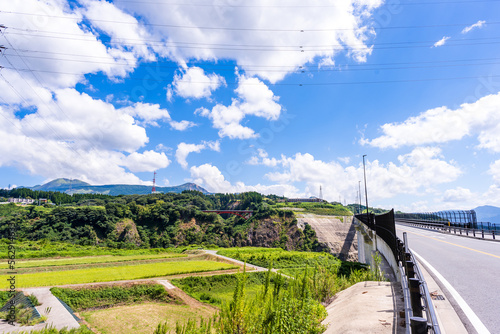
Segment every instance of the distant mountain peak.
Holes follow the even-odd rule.
[[[76,179],[58,178],[42,185],[38,185],[29,188],[33,190],[50,191],[55,191],[64,192],[69,194],[82,193],[97,193],[111,195],[151,194],[151,186],[139,185],[109,184],[111,185],[92,185],[83,181]],[[185,190],[195,190],[206,194],[210,193],[208,191],[194,183],[186,183],[178,186],[164,187],[157,186],[156,191],[163,193],[170,193],[168,192],[180,193]]]

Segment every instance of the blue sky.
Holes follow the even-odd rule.
[[[3,0],[0,7],[1,45],[5,47],[0,58],[0,187],[40,184],[58,177],[79,179],[94,184],[151,184],[153,171],[157,171],[157,183],[162,186],[194,182],[212,192],[239,192],[252,190],[288,196],[317,196],[321,185],[325,200],[355,203],[359,181],[363,179],[362,157],[365,153],[370,205],[407,211],[471,208],[483,204],[497,205],[500,201],[500,36],[500,1],[384,1],[374,0],[315,1],[277,0],[266,1],[218,0],[177,1],[171,0],[76,1],[52,0]]]

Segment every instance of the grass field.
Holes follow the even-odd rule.
[[[279,209],[293,210],[293,208],[301,209],[300,213],[311,213],[321,215],[346,216],[351,216],[352,212],[347,208],[340,204],[323,203],[315,202],[284,202],[282,203],[276,203],[273,208]]]
[[[17,282],[17,287],[21,288],[26,287],[51,286],[59,285],[115,281],[141,279],[179,274],[221,270],[237,268],[237,266],[219,262],[211,261],[176,261],[174,262],[165,262],[125,266],[118,266],[98,268],[81,269],[60,271],[20,274],[16,276]],[[8,277],[7,275],[1,275],[0,280],[5,282]]]
[[[83,264],[89,264],[113,262],[121,262],[154,259],[170,258],[183,257],[188,257],[184,254],[168,253],[164,253],[162,254],[154,254],[119,256],[107,255],[91,257],[62,258],[56,259],[52,259],[21,261],[16,261],[16,267],[19,268],[47,267],[52,266],[74,265]]]
[[[197,300],[211,304],[219,307],[225,303],[229,303],[233,297],[238,277],[235,275],[229,275],[224,275],[200,277],[193,276],[180,279],[172,279],[171,282]],[[248,273],[248,276],[245,288],[245,295],[248,297],[252,297],[262,290],[263,285],[265,282],[265,272]]]
[[[81,312],[80,314],[92,327],[97,329],[101,334],[114,334],[118,333],[125,334],[151,334],[159,323],[167,321],[171,329],[175,329],[175,325],[177,321],[184,323],[186,319],[193,318],[200,319],[200,317],[209,318],[213,315],[214,310],[207,307],[195,308],[184,305],[153,303],[145,303],[137,305],[122,306],[101,310]]]
[[[233,258],[242,261],[263,267],[269,267],[271,264],[273,268],[283,269],[286,268],[303,268],[307,267],[311,268],[320,265],[324,267],[341,267],[342,261],[327,253],[308,252],[290,251],[286,251],[280,248],[240,247],[242,248],[234,248],[219,250],[218,254]]]

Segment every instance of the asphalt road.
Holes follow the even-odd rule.
[[[500,333],[500,242],[474,239],[445,234],[433,231],[396,224],[397,234],[402,239],[403,232],[407,232],[408,243],[410,248],[424,259],[442,275],[460,295],[488,330],[492,333]],[[471,323],[465,322],[466,326],[472,333]]]

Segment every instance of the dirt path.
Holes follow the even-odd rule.
[[[315,230],[319,242],[328,246],[333,254],[344,260],[357,261],[358,257],[356,231],[352,221],[352,216],[345,216],[340,218],[332,216],[320,216],[312,214],[299,214],[297,218],[299,226],[309,225]]]

